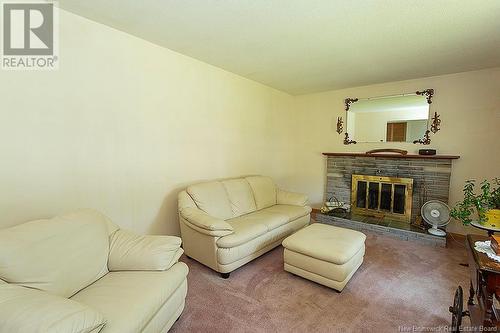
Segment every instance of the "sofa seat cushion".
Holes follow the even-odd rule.
[[[105,320],[103,316],[95,310],[84,304],[65,298],[47,293],[43,291],[10,284],[0,284],[0,332],[21,333],[46,332],[59,333],[91,333],[100,331],[105,324]]]
[[[222,237],[217,240],[217,247],[229,248],[237,246],[247,242],[261,235],[265,234],[268,230],[267,226],[263,223],[261,219],[256,219],[249,216],[253,214],[249,214],[240,217],[228,220],[227,221],[233,228],[233,233]]]
[[[276,205],[269,207],[261,211],[266,212],[274,213],[278,214],[287,216],[288,221],[292,221],[299,218],[307,215],[311,213],[312,209],[308,206],[281,205]]]
[[[108,272],[107,263],[109,250],[108,219],[103,215],[97,212],[89,210],[81,210],[49,219],[29,222],[12,227],[0,230],[0,278],[10,283],[41,290],[64,297],[69,297],[100,278]]]
[[[141,332],[155,315],[184,282],[188,273],[188,267],[180,261],[167,271],[133,271],[111,272],[75,295],[70,299],[87,305],[100,312],[108,323],[100,333],[132,333]]]
[[[286,214],[279,212],[275,212],[264,209],[241,217],[241,220],[248,221],[258,221],[266,226],[268,231],[272,230],[285,224],[289,222],[290,220]]]
[[[249,241],[234,247],[228,248],[219,248],[217,251],[217,260],[220,265],[230,265],[243,259],[249,256],[252,256],[267,246],[274,244],[278,246],[281,240],[296,231],[302,228],[309,223],[309,218],[303,217],[283,225],[265,233]],[[255,256],[254,258],[260,255],[261,253]]]
[[[319,223],[315,223],[307,227],[290,236],[283,241],[283,246],[288,250],[313,258],[339,265],[343,265],[349,261],[363,248],[366,237],[363,233],[354,230],[336,227]]]

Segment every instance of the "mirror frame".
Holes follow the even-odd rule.
[[[413,93],[407,93],[395,95],[387,96],[379,96],[367,98],[347,98],[344,100],[345,118],[345,122],[347,126],[347,116],[351,106],[351,104],[355,103],[361,100],[367,100],[391,97],[407,96],[414,95],[424,96],[426,100],[429,105],[429,112],[427,122],[427,129],[423,137],[423,138],[413,141],[414,144],[419,144],[428,145],[431,143],[430,134],[431,132],[435,134],[440,130],[441,121],[440,116],[437,112],[434,112],[434,116],[431,117],[431,110],[430,106],[434,95],[434,89],[429,88]],[[344,124],[343,117],[337,117],[337,133],[340,134],[343,132]],[[358,142],[349,138],[349,135],[346,131],[343,143],[345,145],[354,144]]]

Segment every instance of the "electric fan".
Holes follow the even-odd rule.
[[[450,220],[450,210],[449,206],[445,203],[441,201],[437,200],[430,200],[425,203],[421,208],[421,214],[425,222],[426,222],[433,227],[427,230],[430,234],[438,236],[446,236],[446,232],[437,227],[442,227],[448,224]]]

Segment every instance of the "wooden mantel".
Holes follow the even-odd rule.
[[[348,153],[350,152],[342,153],[343,152],[336,153],[332,153],[324,152],[323,155],[328,156],[342,156],[347,157],[345,156],[358,157],[377,157],[390,158],[413,159],[451,159],[451,160],[460,158],[460,156],[454,155],[425,155],[411,154],[401,155],[403,154],[383,153],[370,154],[364,153]]]

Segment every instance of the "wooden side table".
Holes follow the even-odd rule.
[[[495,299],[500,301],[500,263],[489,258],[486,254],[479,252],[474,249],[476,241],[485,241],[489,239],[488,237],[476,235],[467,235],[466,240],[466,247],[468,255],[470,272],[470,291],[468,301],[468,309],[472,326],[479,328],[484,327],[495,327],[500,328],[500,310],[495,307]]]

